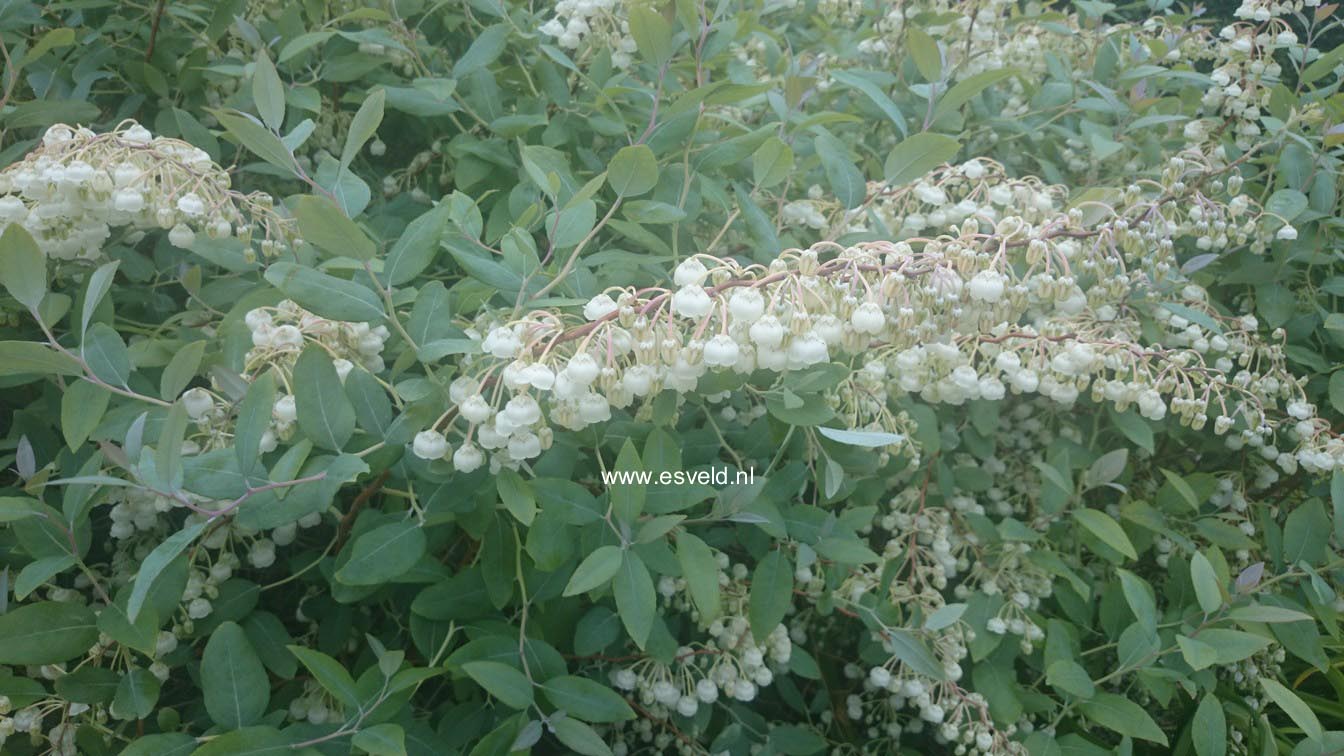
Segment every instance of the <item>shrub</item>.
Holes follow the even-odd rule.
[[[1334,6],[1244,0],[1211,19],[1160,0],[1139,6],[829,0],[287,3],[227,0],[149,4],[12,2],[0,8],[0,382],[6,431],[0,497],[0,742],[13,754],[872,753],[1333,753],[1344,747],[1339,622],[1344,514],[1338,173],[1344,58]]]

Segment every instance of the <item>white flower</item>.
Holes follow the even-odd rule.
[[[752,340],[758,347],[770,349],[778,348],[783,340],[786,330],[775,315],[766,315],[752,324],[749,330],[749,334]]]
[[[144,196],[137,190],[129,188],[125,188],[117,191],[114,195],[113,200],[113,205],[116,210],[129,213],[136,213],[142,210],[145,206]]]
[[[512,329],[500,326],[491,330],[482,343],[483,350],[500,359],[511,359],[517,356],[522,348],[522,343]]]
[[[748,323],[753,323],[761,317],[764,312],[765,305],[764,298],[756,288],[737,288],[729,299],[729,310],[733,318]]]
[[[1298,233],[1295,227],[1286,223],[1276,232],[1276,239],[1281,240],[1294,240],[1298,238]]]
[[[277,327],[270,331],[270,345],[278,349],[299,349],[304,343],[303,333],[295,326],[286,324]]]
[[[618,309],[617,303],[608,295],[604,293],[592,298],[585,306],[583,310],[584,317],[590,321],[597,321],[607,316]]]
[[[476,394],[469,397],[458,406],[463,417],[473,424],[483,423],[491,417],[493,410],[481,394]]]
[[[721,334],[712,338],[705,344],[703,352],[705,364],[712,367],[728,367],[736,364],[740,355],[740,349],[736,341],[726,334]]]
[[[672,295],[672,309],[676,314],[689,319],[699,319],[709,314],[713,306],[713,301],[705,289],[697,284],[685,284]]]
[[[207,209],[204,202],[196,193],[188,193],[178,199],[176,206],[179,211],[190,217],[195,217],[203,215]]]
[[[585,352],[579,352],[570,358],[564,370],[565,377],[579,386],[588,386],[596,379],[600,372],[600,368],[596,360],[589,354]]]
[[[507,403],[502,413],[510,422],[519,427],[531,426],[541,419],[541,409],[535,399],[525,393],[511,398]]]
[[[442,433],[431,429],[419,432],[414,438],[412,446],[413,453],[421,459],[430,460],[440,459],[447,455],[450,450],[450,445]]]
[[[858,333],[876,334],[882,331],[886,323],[886,317],[879,305],[874,302],[865,302],[855,309],[851,317],[851,324]]]
[[[169,232],[168,237],[171,244],[176,247],[184,249],[190,248],[195,240],[195,233],[191,228],[181,223],[177,223]]]
[[[148,144],[153,138],[152,134],[145,128],[138,124],[134,124],[121,133],[121,138],[126,141],[137,144]]]
[[[213,409],[215,405],[214,399],[207,390],[198,387],[190,389],[183,393],[182,400],[188,416],[193,421],[200,420],[205,414]]]
[[[470,442],[465,442],[454,453],[452,459],[455,469],[464,473],[469,473],[479,468],[484,463],[484,454],[479,448]]]
[[[282,425],[287,425],[295,421],[297,417],[295,396],[286,394],[282,396],[274,402],[273,409],[273,414],[276,420]]]
[[[333,366],[337,374],[340,381],[344,382],[354,366],[352,362],[343,358],[337,358],[333,360]]]
[[[1004,276],[996,271],[986,270],[978,273],[970,280],[968,287],[970,295],[973,299],[989,303],[995,303],[1001,300],[1004,292],[1005,284]]]
[[[682,287],[693,285],[701,286],[708,275],[706,267],[696,258],[689,258],[678,265],[674,272],[673,280],[677,286]]]

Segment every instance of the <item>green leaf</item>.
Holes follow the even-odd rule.
[[[1312,616],[1302,612],[1280,607],[1254,604],[1250,605],[1232,608],[1226,616],[1230,619],[1241,622],[1268,623],[1272,624],[1305,621],[1315,621]]]
[[[297,421],[300,430],[318,446],[339,452],[353,434],[356,423],[354,409],[343,388],[330,356],[322,346],[314,344],[304,349],[294,366],[292,382],[295,394]]]
[[[1193,510],[1198,511],[1200,503],[1199,497],[1195,493],[1192,487],[1179,475],[1162,467],[1161,471],[1168,483],[1180,496],[1183,501]]]
[[[627,8],[629,30],[639,52],[648,62],[656,66],[662,66],[668,62],[672,54],[672,35],[670,27],[666,19],[650,7],[642,3]]]
[[[201,532],[207,523],[199,522],[182,529],[158,544],[143,560],[135,578],[127,607],[127,613],[131,623],[136,620],[154,582],[158,576]]]
[[[1059,690],[1081,699],[1089,699],[1093,697],[1096,691],[1095,685],[1088,673],[1081,665],[1071,659],[1061,659],[1050,664],[1046,671],[1046,680],[1049,685]]]
[[[408,572],[426,552],[426,540],[424,529],[415,520],[405,520],[378,527],[366,532],[355,539],[352,545],[350,559],[334,574],[337,580],[348,585],[379,585],[390,581]]]
[[[301,306],[321,316],[337,320],[364,322],[384,320],[384,312],[381,300],[373,290],[363,284],[329,275],[311,268],[287,262],[278,262],[269,266],[265,274],[266,280]]]
[[[1323,738],[1323,728],[1315,713],[1297,694],[1277,681],[1268,677],[1262,676],[1259,681],[1266,694],[1282,709],[1303,732],[1310,740],[1319,741]]]
[[[575,719],[564,718],[552,723],[556,737],[563,745],[584,756],[611,756],[613,752],[593,728]]]
[[[195,750],[190,752],[190,756],[282,756],[296,753],[290,746],[296,740],[293,736],[284,734],[270,726],[258,725],[235,730],[213,738]]]
[[[656,596],[652,579],[643,561],[633,551],[625,551],[622,556],[621,564],[613,580],[613,591],[619,616],[629,635],[639,648],[643,649],[652,630],[656,609]]]
[[[200,666],[201,688],[207,713],[215,723],[227,729],[236,729],[256,723],[267,710],[270,698],[270,688],[265,669],[242,628],[232,621],[226,621],[215,629],[205,647]]]
[[[54,685],[57,694],[69,701],[90,704],[106,704],[111,702],[117,693],[121,675],[108,668],[85,665],[57,678]]]
[[[820,426],[815,430],[823,436],[839,443],[865,448],[878,448],[902,443],[906,440],[903,435],[894,433],[874,431],[844,430]]]
[[[1169,744],[1166,735],[1146,711],[1137,704],[1122,696],[1105,692],[1098,692],[1092,700],[1080,702],[1079,707],[1083,714],[1093,721],[1124,736],[1145,740],[1163,745]]]
[[[756,566],[751,582],[748,606],[748,616],[753,636],[758,643],[764,640],[784,618],[792,601],[794,568],[784,551],[776,549],[767,554]]]
[[[364,233],[336,204],[323,197],[310,195],[301,197],[295,201],[294,212],[303,240],[335,257],[352,257],[361,261],[371,261],[377,254],[377,247]]]
[[[218,109],[209,111],[219,122],[241,145],[271,164],[282,170],[285,175],[292,175],[297,165],[291,152],[280,139],[251,117],[240,112]]]
[[[348,709],[359,710],[363,700],[358,687],[351,675],[337,660],[319,651],[298,645],[286,646],[312,675],[319,685],[336,700]]]
[[[864,201],[867,191],[867,186],[863,175],[855,166],[844,143],[828,133],[822,131],[814,140],[814,145],[831,189],[836,198],[846,208],[856,207]]]
[[[564,596],[574,596],[603,586],[615,575],[621,566],[623,558],[623,551],[617,546],[608,545],[600,547],[587,556],[579,565],[570,579],[563,592]]]
[[[845,70],[831,71],[831,77],[841,83],[857,90],[866,96],[890,119],[897,128],[903,138],[909,133],[905,118],[893,100],[882,88],[860,72]]]
[[[83,444],[102,419],[112,395],[107,390],[89,381],[76,381],[69,384],[61,397],[61,431],[70,450],[76,450]]]
[[[1194,638],[1182,635],[1177,637],[1177,643],[1187,664],[1196,671],[1209,667],[1218,661],[1218,650],[1208,644]]]
[[[888,155],[882,173],[889,185],[895,187],[911,183],[925,174],[952,159],[961,148],[961,143],[948,135],[926,133],[916,134],[897,145]]]
[[[181,488],[183,473],[181,461],[182,449],[188,422],[185,406],[181,400],[172,405],[162,426],[155,446],[154,473],[160,482],[170,493]]]
[[[271,424],[276,391],[274,375],[269,370],[256,377],[250,384],[242,401],[238,406],[237,417],[234,428],[234,444],[240,471],[246,474],[258,464],[261,440]]]
[[[116,330],[104,323],[96,323],[87,332],[80,348],[81,356],[88,366],[91,373],[104,382],[115,386],[126,387],[132,370],[129,352],[126,345]]]
[[[1344,470],[1335,470],[1332,475],[1330,485],[1330,491],[1333,513],[1333,531],[1337,542],[1344,543]],[[1344,375],[1344,371],[1340,371],[1335,375]],[[1333,385],[1334,376],[1331,380]]]
[[[431,264],[440,250],[440,241],[451,217],[451,207],[446,201],[422,214],[409,223],[400,237],[387,254],[379,280],[386,285],[399,286],[415,279]]]
[[[718,565],[713,552],[701,539],[685,530],[677,535],[677,557],[691,597],[700,614],[700,623],[711,622],[721,614],[721,602]]]
[[[153,711],[158,700],[161,686],[160,681],[148,671],[137,667],[130,670],[122,676],[114,699],[111,706],[111,712],[115,717],[125,720],[137,720],[146,718]]]
[[[504,507],[520,522],[525,525],[531,525],[536,515],[537,509],[535,498],[529,483],[514,471],[503,468],[496,477],[496,487]]]
[[[913,671],[930,678],[940,681],[946,679],[946,673],[941,663],[925,643],[912,633],[901,629],[891,629],[886,632],[892,648],[892,653]]]
[[[493,661],[473,661],[462,665],[462,670],[485,689],[489,694],[513,709],[524,710],[531,706],[534,700],[532,684],[522,672],[505,663]]]
[[[173,732],[148,735],[135,739],[118,756],[186,756],[197,753],[197,741],[191,736],[181,732]]]
[[[35,500],[23,497],[0,497],[0,523],[6,523],[28,518],[37,515],[43,511],[41,505]]]
[[[0,341],[0,377],[28,374],[78,376],[83,374],[83,369],[76,359],[42,344],[23,341]]]
[[[153,607],[142,607],[137,619],[132,623],[126,611],[128,593],[120,592],[113,603],[103,608],[98,615],[97,625],[99,631],[121,644],[150,656],[155,655],[159,625],[158,614]]]
[[[1141,578],[1126,570],[1118,569],[1116,573],[1120,580],[1123,594],[1137,620],[1150,634],[1156,632],[1157,620],[1157,612],[1155,600],[1151,586]]]
[[[1209,628],[1200,632],[1197,639],[1218,650],[1218,664],[1231,664],[1247,658],[1263,650],[1272,643],[1270,639],[1240,631],[1220,628]]]
[[[0,615],[0,664],[24,665],[29,664],[59,664],[84,655],[98,640],[97,621],[89,607],[66,602],[44,601],[34,604],[26,604]]]
[[[1291,222],[1308,208],[1308,200],[1305,195],[1295,189],[1280,189],[1272,194],[1265,203],[1264,207],[1266,211],[1280,217],[1283,222]]]
[[[263,123],[272,131],[278,131],[283,124],[285,109],[285,95],[284,86],[273,64],[265,50],[259,50],[255,59],[251,90],[253,99]]]
[[[937,82],[941,80],[942,74],[942,56],[937,43],[930,35],[915,26],[911,25],[906,30],[908,44],[911,55],[922,77],[928,82]]]
[[[0,282],[12,296],[31,311],[35,311],[41,303],[47,291],[47,274],[45,258],[36,242],[25,228],[18,223],[9,223],[0,236]]]
[[[634,719],[636,715],[624,698],[610,687],[586,678],[566,675],[549,679],[542,686],[543,693],[557,708],[565,710],[569,715],[588,722],[605,723]]]
[[[758,188],[767,188],[782,182],[794,169],[794,153],[790,146],[777,137],[771,136],[752,154],[753,180]]]
[[[987,71],[961,80],[949,90],[938,102],[935,108],[932,121],[936,121],[943,116],[958,109],[989,87],[999,82],[1017,75],[1018,70],[1010,68],[1005,68]]]
[[[104,264],[97,268],[89,277],[85,292],[80,321],[80,341],[84,339],[90,321],[97,308],[111,287],[120,261],[113,261]]]
[[[1221,703],[1214,693],[1210,692],[1204,696],[1197,709],[1190,729],[1193,748],[1197,756],[1225,756],[1227,751],[1227,722]]]
[[[342,171],[348,167],[367,141],[375,133],[383,118],[386,93],[384,89],[380,88],[369,93],[352,119],[343,148],[340,163]]]
[[[1075,509],[1073,513],[1074,518],[1085,528],[1104,543],[1130,559],[1137,559],[1137,552],[1122,528],[1116,521],[1107,514],[1099,510],[1087,509]]]
[[[455,63],[452,70],[453,79],[459,79],[494,62],[506,50],[510,28],[505,24],[497,24],[486,28],[477,34],[469,48]]]
[[[1212,565],[1202,553],[1197,551],[1192,554],[1190,568],[1191,578],[1199,605],[1205,614],[1211,614],[1219,610],[1223,605],[1224,601],[1221,586]]]
[[[160,397],[166,401],[172,401],[180,395],[196,374],[208,343],[205,339],[190,342],[178,350],[164,369],[160,381]]]
[[[21,601],[25,599],[34,591],[55,576],[74,566],[76,562],[73,555],[66,553],[39,558],[31,562],[22,569],[16,577],[13,586],[14,598]]]
[[[406,752],[404,730],[400,725],[389,723],[385,723],[363,728],[356,732],[351,741],[352,745],[374,756],[405,756]]]
[[[653,150],[644,143],[622,147],[613,157],[607,167],[607,182],[619,198],[639,196],[653,189],[658,180],[658,162]]]
[[[639,483],[613,483],[608,487],[613,513],[619,521],[633,524],[644,510],[647,486]],[[644,468],[633,442],[627,438],[620,451],[613,468],[614,477],[619,480],[622,475],[642,472]]]

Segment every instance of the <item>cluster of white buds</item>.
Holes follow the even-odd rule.
[[[905,449],[909,420],[888,409],[888,398],[904,391],[928,402],[954,404],[1015,394],[1042,395],[1066,407],[1085,394],[1123,411],[1132,406],[1153,421],[1171,415],[1197,431],[1210,423],[1232,443],[1260,447],[1283,469],[1329,470],[1344,462],[1344,445],[1302,401],[1302,385],[1286,370],[1281,346],[1260,337],[1254,317],[1225,318],[1210,306],[1202,289],[1181,277],[1174,243],[1201,232],[1189,219],[1193,206],[1219,204],[1202,187],[1222,183],[1218,161],[1194,153],[1171,160],[1162,186],[1126,188],[1102,214],[1058,208],[1059,189],[1030,181],[1003,181],[1001,168],[985,159],[939,169],[888,201],[970,212],[940,235],[789,250],[765,267],[697,254],[676,266],[671,289],[610,289],[586,303],[582,325],[555,311],[537,311],[505,324],[484,317],[472,331],[488,358],[468,362],[452,393],[456,411],[443,432],[460,435],[473,465],[478,447],[492,452],[491,467],[515,466],[547,449],[550,424],[574,430],[608,419],[613,409],[645,407],[643,400],[661,391],[691,392],[709,372],[734,372],[747,376],[805,370],[822,362],[861,360],[828,400],[850,427],[897,433]],[[1168,326],[1170,340],[1145,341],[1145,313]],[[1152,301],[1157,283],[1170,292]],[[992,198],[1002,188],[1007,206]]]
[[[630,31],[625,9],[625,0],[556,0],[553,16],[538,29],[542,34],[555,38],[560,47],[570,50],[582,48],[589,53],[603,49],[610,51],[613,65],[621,69],[629,68],[633,60],[633,54],[637,48]]]
[[[69,703],[56,698],[46,698],[15,711],[8,696],[0,696],[0,747],[17,734],[27,735],[30,746],[55,756],[77,756],[80,752],[75,740],[81,720],[95,719],[101,722],[106,720],[106,712],[100,709],[95,717],[91,706],[84,703]],[[57,715],[60,720],[48,728],[45,721],[49,715]]]
[[[718,616],[706,624],[688,594],[685,579],[663,576],[656,589],[669,610],[688,613],[709,637],[703,643],[679,649],[672,664],[664,664],[651,658],[640,659],[631,665],[611,669],[609,675],[614,685],[623,690],[636,692],[643,706],[660,714],[674,712],[684,717],[693,717],[702,705],[711,704],[723,697],[744,702],[753,701],[762,689],[773,684],[776,666],[787,664],[792,655],[793,642],[784,623],[777,625],[758,642],[747,619],[749,598],[749,571],[744,563],[731,564],[727,554],[716,553],[721,599]]]
[[[913,24],[940,43],[944,87],[987,71],[1012,69],[1023,72],[1022,81],[1038,80],[1047,73],[1050,56],[1073,60],[1098,46],[1098,40],[1114,32],[1114,25],[1106,24],[1096,28],[1082,26],[1076,14],[1052,14],[1038,22],[1022,12],[1015,3],[993,0],[965,3],[952,0],[921,0],[917,2],[877,5],[878,15],[868,24],[864,4],[848,0],[824,0],[818,9],[835,23],[862,29],[857,51],[895,67],[910,55],[906,29]],[[1016,80],[1006,83],[1013,97],[1002,113],[1003,117],[1019,116],[1028,111],[1029,90]]]
[[[888,664],[865,669],[851,662],[842,669],[845,677],[858,683],[859,691],[846,696],[846,715],[851,721],[865,724],[867,737],[875,741],[899,738],[902,734],[928,733],[950,753],[1012,755],[1027,753],[1026,747],[1010,738],[1018,731],[1014,725],[1000,730],[988,715],[988,703],[981,694],[967,691],[953,681],[939,682],[903,672],[894,673]],[[909,717],[907,711],[914,711],[917,716]]]
[[[199,234],[215,239],[234,238],[251,254],[253,237],[259,235],[262,254],[275,255],[293,240],[294,224],[276,214],[271,196],[261,193],[242,194],[230,188],[229,174],[200,149],[180,140],[153,136],[147,129],[129,120],[114,130],[100,135],[86,128],[57,124],[46,130],[40,146],[20,161],[0,171],[0,230],[13,222],[26,228],[46,255],[63,260],[98,258],[114,227],[128,229],[127,241],[135,242],[148,229],[167,229],[169,241],[178,248],[191,248]]]
[[[305,722],[315,725],[344,721],[343,707],[315,683],[310,682],[306,684],[303,694],[292,699],[287,710],[287,717],[294,722]]]
[[[329,320],[306,310],[290,300],[284,300],[275,306],[255,308],[246,314],[245,321],[251,333],[253,347],[245,357],[245,375],[256,375],[268,367],[279,367],[286,380],[297,357],[310,342],[320,345],[333,357],[333,365],[342,381],[357,364],[371,373],[381,373],[385,367],[381,354],[390,333],[384,325],[370,327],[367,323]]]

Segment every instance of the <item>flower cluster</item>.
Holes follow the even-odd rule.
[[[1232,191],[1216,157],[1173,157],[1160,186],[1131,186],[1100,208],[1060,208],[1061,188],[1004,178],[999,167],[983,159],[941,169],[901,191],[874,191],[875,216],[902,220],[903,234],[912,234],[911,216],[932,217],[946,233],[891,242],[821,243],[809,249],[787,251],[766,267],[699,255],[677,266],[672,289],[613,290],[593,298],[582,310],[586,324],[575,324],[557,312],[537,311],[503,324],[486,316],[472,329],[488,359],[469,363],[450,391],[454,409],[433,432],[462,437],[460,469],[474,469],[489,450],[492,467],[518,465],[549,448],[552,424],[576,431],[665,389],[690,393],[708,373],[783,375],[839,359],[855,367],[837,390],[831,408],[857,428],[906,435],[909,421],[889,408],[888,398],[910,393],[930,402],[950,404],[1036,393],[1068,406],[1084,395],[1156,420],[1171,414],[1198,431],[1208,423],[1233,446],[1251,445],[1282,469],[1329,470],[1344,462],[1344,445],[1302,398],[1302,387],[1284,368],[1281,347],[1260,337],[1254,316],[1225,317],[1211,308],[1202,289],[1184,279],[1177,268],[1177,244],[1268,244],[1252,216],[1236,234],[1219,219],[1247,212],[1246,203],[1220,203],[1212,194]],[[426,436],[423,452],[444,457],[450,447]],[[1144,317],[1162,326],[1161,341],[1146,341]],[[1155,284],[1162,293],[1155,307],[1149,292]]]
[[[539,32],[553,38],[562,48],[573,50],[583,48],[590,51],[600,49],[610,50],[613,65],[622,69],[630,67],[636,47],[625,14],[624,0],[556,0],[554,10],[555,15],[540,27]]]
[[[64,260],[97,258],[115,228],[125,227],[132,242],[151,229],[164,229],[174,247],[191,248],[199,233],[213,239],[237,239],[250,253],[254,236],[260,236],[260,249],[265,256],[277,255],[293,237],[293,224],[277,215],[270,196],[259,192],[243,194],[230,188],[230,176],[202,150],[180,140],[158,137],[131,120],[113,131],[97,134],[86,128],[57,124],[46,130],[40,146],[22,160],[0,171],[0,228],[15,222],[29,231],[47,256]]]
[[[383,325],[371,327],[366,323],[330,320],[313,314],[288,299],[272,307],[254,308],[245,315],[245,322],[251,333],[252,349],[246,354],[244,374],[256,375],[270,367],[278,368],[286,379],[300,353],[310,343],[319,345],[331,355],[338,375],[343,380],[356,365],[372,373],[381,373],[385,367],[381,354],[391,332]],[[277,402],[277,419],[287,423],[293,421],[292,409],[282,414]]]

